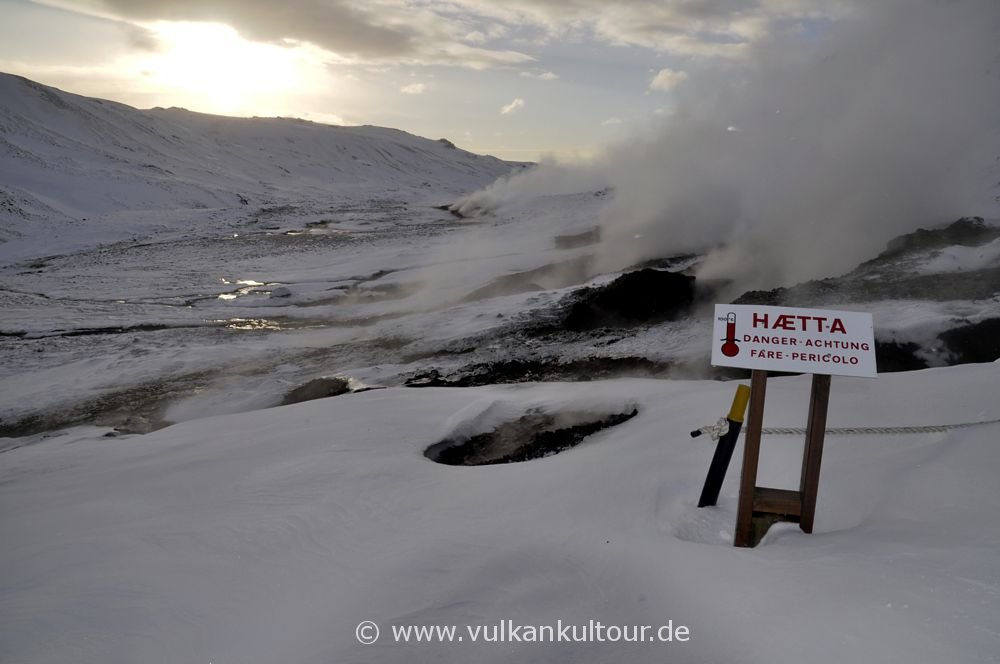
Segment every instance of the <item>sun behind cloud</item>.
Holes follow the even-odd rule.
[[[224,24],[183,22],[157,22],[148,26],[159,45],[158,49],[133,56],[126,65],[137,72],[149,87],[177,91],[181,103],[203,112],[226,114],[245,114],[258,112],[261,106],[268,107],[267,100],[307,88],[319,63],[313,59],[307,48],[295,44],[281,45],[252,42],[244,39],[232,28]]]

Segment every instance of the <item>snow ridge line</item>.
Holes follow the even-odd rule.
[[[861,435],[886,434],[934,433],[945,432],[950,430],[995,424],[1000,423],[1000,419],[993,419],[984,421],[938,425],[913,426],[826,428],[826,435]],[[784,428],[766,427],[760,432],[764,435],[790,435],[805,434],[806,428]],[[746,428],[739,433],[746,435]]]

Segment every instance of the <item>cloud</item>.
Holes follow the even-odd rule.
[[[502,107],[500,111],[501,114],[505,115],[513,113],[524,107],[525,103],[524,99],[520,98],[516,98],[508,104]]]
[[[409,64],[442,65],[456,65],[478,70],[487,69],[498,66],[525,64],[534,60],[531,56],[512,50],[496,50],[470,47],[464,44],[452,43],[437,43],[424,48],[419,55],[401,61]]]
[[[465,42],[476,44],[480,44],[486,41],[487,39],[486,35],[482,31],[478,30],[474,30],[466,34],[464,38],[463,38]]]
[[[649,84],[649,89],[659,91],[669,91],[688,78],[687,72],[679,71],[668,68],[665,68],[660,70]]]
[[[533,59],[526,53],[508,48],[483,47],[516,34],[540,33],[543,38],[570,38],[619,46],[636,46],[681,57],[736,59],[746,57],[749,48],[780,29],[848,13],[860,0],[663,0],[619,0],[611,5],[604,0],[457,0],[382,0],[376,3],[361,3],[351,0],[109,0],[49,0],[65,8],[136,22],[166,20],[228,23],[247,39],[276,43],[307,42],[335,54],[341,62],[463,66],[479,69],[529,62]]]
[[[123,22],[119,24],[126,37],[128,45],[134,50],[141,51],[155,52],[161,50],[161,45],[155,33],[145,28],[134,24]]]
[[[559,79],[558,75],[550,71],[540,73],[527,71],[520,72],[520,76],[526,78],[543,81],[553,81]]]
[[[766,39],[778,29],[822,18],[834,18],[846,15],[859,0],[662,0],[652,3],[647,0],[619,0],[611,5],[604,0],[507,0],[500,4],[493,0],[451,0],[474,15],[488,16],[512,25],[529,26],[543,31],[549,37],[571,36],[621,46],[638,46],[678,56],[734,59],[746,57],[749,47]]]
[[[400,92],[405,94],[414,95],[419,95],[426,91],[426,85],[423,83],[411,83],[400,88]]]
[[[304,42],[324,49],[344,63],[435,65],[461,66],[477,69],[531,62],[532,56],[509,49],[495,49],[469,46],[504,32],[504,28],[476,27],[474,17],[456,18],[453,5],[444,2],[415,4],[402,0],[388,0],[378,3],[359,3],[351,0],[151,0],[57,0],[59,6],[88,15],[110,16],[131,22],[178,21],[223,23],[234,28],[246,39],[281,44]]]
[[[336,0],[286,0],[279,2],[256,0],[100,0],[104,7],[121,17],[141,21],[159,20],[216,22],[228,24],[250,39],[275,42],[287,39],[306,41],[341,54],[365,56],[401,56],[415,50],[418,33],[414,28],[382,21],[371,12],[353,3]]]
[[[616,117],[612,117],[605,120],[600,123],[603,126],[612,126],[619,125],[623,124],[623,119]]]

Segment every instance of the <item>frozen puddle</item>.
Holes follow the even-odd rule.
[[[521,462],[553,455],[573,447],[592,434],[625,422],[638,414],[638,408],[596,418],[594,413],[578,412],[546,413],[537,410],[529,411],[517,420],[502,423],[493,430],[464,439],[447,439],[428,447],[423,455],[437,463],[459,466],[475,466]]]

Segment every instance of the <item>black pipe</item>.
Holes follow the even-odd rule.
[[[728,432],[719,439],[703,488],[697,507],[713,506],[717,504],[718,497],[741,430],[750,391],[745,385],[739,385],[729,414],[727,418],[729,425]],[[692,437],[700,435],[699,431],[691,433]]]

